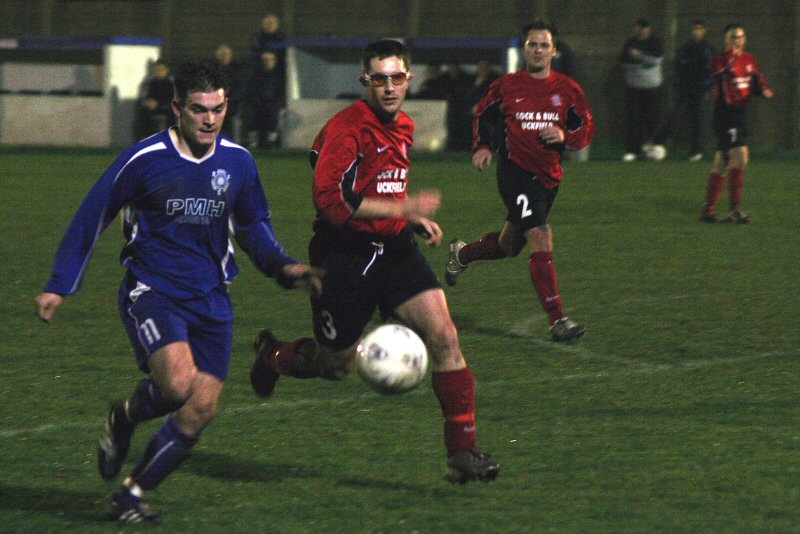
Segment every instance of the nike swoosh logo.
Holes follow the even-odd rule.
[[[524,98],[517,98],[516,97],[515,102],[518,103],[522,101],[525,100],[526,97],[522,97]]]
[[[377,148],[377,152],[379,153],[383,153],[385,151],[389,148],[388,146],[385,146]]]

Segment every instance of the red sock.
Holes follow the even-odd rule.
[[[310,338],[301,338],[292,342],[286,343],[279,347],[277,351],[269,357],[268,364],[281,375],[291,376],[297,378],[313,378],[319,376],[319,372],[308,365],[308,362],[316,349],[316,342]],[[302,358],[298,357],[302,353],[306,353],[306,357]]]
[[[553,254],[551,250],[550,252],[535,252],[530,255],[529,266],[531,279],[535,287],[540,303],[548,315],[551,325],[564,316],[562,309],[562,301],[558,291],[557,276],[553,261]]]
[[[460,451],[474,449],[476,444],[475,403],[475,393],[473,376],[468,367],[457,371],[437,372],[432,373],[433,389],[440,403],[445,420],[444,429],[444,438],[448,456],[452,456]]]
[[[486,233],[487,234],[480,239],[464,246],[459,252],[457,260],[464,266],[471,262],[477,260],[490,260],[506,258],[507,254],[499,247],[499,232]]]
[[[730,171],[728,178],[728,184],[729,200],[731,209],[739,209],[743,195],[744,169],[735,168]]]
[[[711,213],[716,212],[716,205],[718,202],[724,186],[724,180],[723,176],[713,171],[709,176],[707,184],[707,189],[705,203],[705,210]]]

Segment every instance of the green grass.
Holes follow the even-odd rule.
[[[479,442],[503,464],[495,483],[452,486],[443,481],[442,417],[428,381],[403,397],[383,397],[370,393],[355,375],[341,382],[281,379],[273,399],[262,401],[251,393],[248,380],[253,335],[267,324],[287,339],[308,334],[311,325],[305,294],[283,291],[241,259],[242,274],[231,290],[237,315],[233,363],[217,417],[186,464],[149,496],[149,502],[164,514],[162,532],[388,533],[675,532],[800,532],[800,358],[798,179],[796,162],[754,161],[746,176],[745,208],[754,220],[749,226],[704,225],[697,222],[708,165],[676,162],[623,164],[611,162],[571,163],[552,214],[560,288],[568,313],[587,327],[587,336],[573,345],[554,344],[547,340],[546,321],[528,280],[526,256],[472,265],[456,287],[446,290],[465,354],[476,376]],[[3,153],[0,169],[0,274],[3,282],[0,330],[0,526],[2,532],[107,532],[120,530],[102,517],[111,486],[97,476],[95,446],[108,401],[127,395],[140,376],[116,314],[115,294],[122,271],[116,260],[123,239],[115,224],[102,236],[80,293],[68,300],[51,326],[35,320],[33,300],[48,277],[56,245],[85,192],[115,155],[109,153],[14,151]],[[477,174],[463,157],[419,158],[412,172],[412,187],[438,187],[445,195],[438,220],[449,238],[475,239],[500,226],[504,216],[492,173]],[[294,255],[304,258],[313,212],[305,155],[258,156],[279,238]],[[137,432],[126,472],[140,455],[157,423],[148,423]],[[438,273],[446,261],[446,246],[425,251]]]

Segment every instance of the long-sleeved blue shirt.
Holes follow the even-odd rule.
[[[67,295],[77,292],[99,236],[119,212],[124,211],[123,229],[127,243],[120,254],[120,262],[143,283],[172,298],[187,299],[203,296],[233,279],[238,271],[233,258],[232,234],[262,272],[275,278],[284,265],[297,262],[288,255],[275,236],[270,220],[269,206],[262,187],[255,161],[246,149],[222,137],[218,138],[213,152],[200,160],[180,155],[171,138],[168,129],[139,142],[121,154],[91,189],[72,220],[57,251],[52,275],[45,288],[46,292]]]

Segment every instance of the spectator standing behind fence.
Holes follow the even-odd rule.
[[[142,89],[138,112],[139,126],[136,133],[137,138],[147,137],[164,129],[171,124],[173,117],[171,106],[174,94],[174,88],[169,66],[165,60],[159,59],[154,64],[152,76],[144,82]]]
[[[239,143],[241,125],[241,118],[239,114],[240,105],[243,99],[247,80],[246,73],[246,66],[236,61],[235,62],[233,49],[228,44],[222,44],[215,50],[215,58],[220,70],[227,78],[230,84],[229,88],[227,110],[225,121],[220,132]]]
[[[440,63],[431,63],[426,66],[424,78],[418,90],[413,97],[419,99],[438,100],[444,100],[447,96],[447,81],[443,75]]]
[[[640,17],[635,24],[635,35],[626,41],[621,54],[621,62],[624,75],[627,117],[626,130],[626,152],[622,159],[627,162],[636,160],[641,150],[647,151],[652,147],[655,129],[659,119],[661,94],[661,88],[663,81],[662,63],[663,59],[663,46],[660,40],[652,35],[652,29],[648,20]]]
[[[489,60],[483,59],[478,62],[475,75],[472,80],[472,84],[469,91],[469,98],[471,102],[471,113],[473,117],[478,103],[486,92],[493,81],[499,78],[500,74],[494,69]],[[470,143],[473,141],[470,138]]]
[[[248,135],[248,143],[250,147],[272,148],[279,146],[280,137],[279,126],[281,112],[285,106],[285,88],[284,79],[279,71],[277,54],[271,52],[263,52],[260,59],[260,63],[248,82],[245,95],[246,107],[245,127]]]
[[[551,67],[555,71],[575,79],[576,64],[575,55],[573,51],[565,41],[558,39],[556,42],[556,53],[553,59]]]
[[[468,96],[470,103],[470,148],[472,143],[472,125],[477,109],[478,104],[493,82],[501,76],[492,66],[488,59],[478,61],[476,72]],[[490,135],[493,139],[502,129],[502,124],[499,120],[497,124],[493,125]]]
[[[286,36],[284,32],[280,30],[280,20],[275,14],[269,14],[262,18],[260,31],[254,36],[250,46],[252,62],[256,70],[261,61],[263,52],[271,52],[276,55],[278,71],[285,80],[285,60]]]
[[[705,22],[701,20],[693,20],[691,28],[691,38],[679,49],[674,62],[673,82],[676,100],[673,111],[667,116],[657,131],[654,139],[657,149],[653,153],[662,155],[653,159],[662,159],[667,154],[663,144],[675,131],[676,124],[685,122],[688,128],[690,148],[688,159],[693,162],[700,161],[703,156],[703,127],[706,106],[705,104],[707,92],[711,84],[710,69],[714,48],[705,38],[707,30]]]
[[[447,64],[445,70],[447,108],[446,119],[448,136],[447,143],[447,150],[456,151],[468,151],[472,144],[472,133],[471,129],[472,121],[472,105],[470,101],[470,93],[473,82],[473,77],[466,73],[459,64]]]

